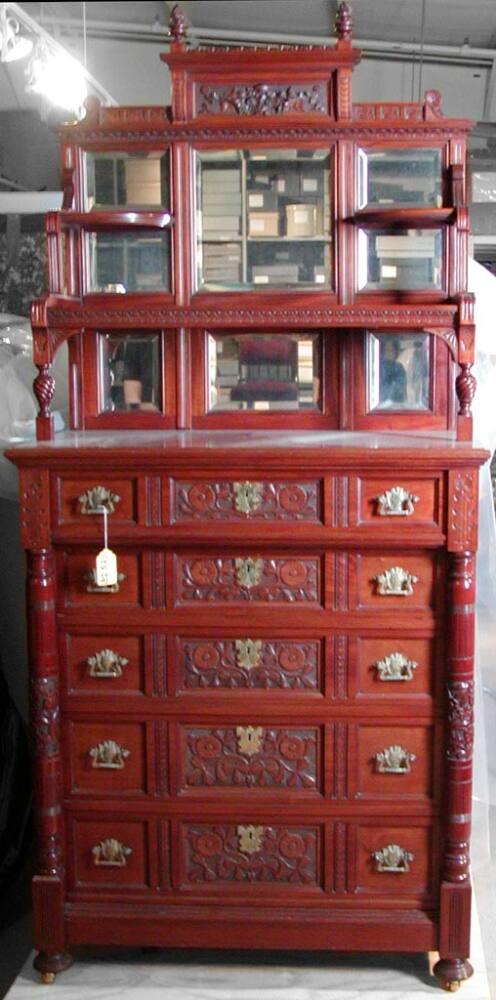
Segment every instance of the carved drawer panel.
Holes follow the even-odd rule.
[[[320,523],[322,519],[322,481],[276,481],[256,479],[241,480],[177,480],[173,482],[173,500],[174,520],[180,522],[203,521],[243,521],[247,520]]]
[[[415,825],[413,821],[382,825],[378,823],[365,822],[349,826],[351,858],[355,857],[355,864],[349,868],[356,876],[355,891],[362,894],[397,897],[409,895],[425,897],[433,894],[435,886],[433,874],[436,870],[435,854],[437,839],[431,828]]]
[[[231,605],[236,603],[277,604],[321,605],[323,601],[322,586],[321,557],[317,555],[267,556],[255,552],[249,555],[237,554],[220,556],[197,554],[177,555],[175,569],[176,591],[176,604],[181,605],[194,604],[202,602]]]
[[[440,477],[413,479],[409,474],[400,471],[393,474],[389,473],[372,477],[367,476],[359,479],[359,520],[379,528],[393,528],[398,532],[408,531],[408,526],[421,524],[434,526],[439,525],[441,516],[440,502],[442,481]]]
[[[142,604],[143,581],[142,576],[142,561],[140,555],[129,551],[117,553],[118,580],[114,587],[98,587],[95,578],[95,562],[98,549],[94,546],[60,554],[58,558],[60,587],[59,594],[68,606],[91,606],[111,607],[122,605],[133,606]]]
[[[76,817],[69,821],[68,837],[69,843],[69,881],[72,888],[98,888],[107,892],[127,890],[132,892],[151,889],[151,866],[154,862],[154,824],[140,820],[124,820],[110,815],[96,820]]]
[[[137,523],[137,479],[131,477],[124,479],[108,476],[103,472],[92,477],[64,476],[56,478],[55,493],[58,524],[77,524],[89,531],[101,531],[101,523],[103,519],[102,506],[107,510],[110,532],[113,522]]]
[[[79,694],[98,695],[130,695],[144,693],[144,636],[110,635],[106,633],[93,633],[89,635],[71,634],[64,635],[65,652],[68,676],[67,683],[68,691]]]
[[[350,740],[354,746],[353,758],[355,775],[353,783],[356,797],[364,799],[390,798],[395,799],[425,799],[434,795],[433,776],[433,766],[434,736],[432,727],[409,725],[360,725],[351,727]]]
[[[439,570],[436,555],[430,552],[414,553],[393,551],[386,554],[369,553],[365,552],[357,556],[358,586],[359,607],[390,611],[396,608],[404,610],[411,608],[428,609],[434,607],[436,592],[435,584],[439,582]]]
[[[320,887],[322,883],[321,841],[321,827],[303,824],[291,825],[252,822],[242,819],[239,823],[183,823],[181,839],[183,886],[213,888],[218,884],[237,893],[255,886],[270,885],[272,890],[302,887]]]
[[[276,640],[261,638],[254,631],[252,636],[226,639],[198,638],[179,638],[177,645],[177,655],[179,667],[179,684],[184,691],[243,691],[247,689],[257,689],[290,692],[314,691],[321,688],[322,655],[322,640],[298,639]]]
[[[146,793],[146,736],[144,724],[115,722],[111,720],[106,722],[73,722],[68,724],[67,734],[71,766],[66,768],[66,775],[69,785],[68,791],[78,794],[85,794],[109,796]]]
[[[356,639],[357,672],[357,697],[376,698],[402,698],[409,695],[432,695],[434,682],[434,640],[426,638],[407,638],[393,636],[387,638],[362,636]]]
[[[225,789],[234,790],[265,790],[275,793],[286,790],[318,791],[321,784],[321,733],[319,728],[314,726],[292,727],[242,723],[229,726],[185,726],[182,733],[182,748],[183,766],[182,789],[209,790]]]

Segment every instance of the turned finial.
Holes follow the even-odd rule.
[[[169,20],[169,34],[175,42],[180,42],[184,40],[189,26],[186,16],[177,3],[172,10]]]
[[[335,28],[338,39],[349,40],[351,39],[353,25],[351,4],[346,1],[348,0],[343,0],[339,4],[335,20]]]

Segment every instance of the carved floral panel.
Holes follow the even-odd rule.
[[[196,727],[186,729],[185,783],[187,787],[262,788],[315,788],[317,783],[317,767],[319,734],[317,728],[299,729],[243,725],[228,727]]]
[[[243,883],[264,883],[284,885],[318,885],[320,881],[318,858],[318,829],[314,827],[257,826],[252,828],[253,836],[249,839],[250,827],[221,824],[193,824],[186,827],[185,860],[185,875],[188,882],[196,884],[213,882],[236,885]]]
[[[289,482],[241,482],[226,481],[210,482],[175,481],[175,517],[177,521],[206,520],[244,520],[251,519],[260,520],[305,521],[317,523],[321,521],[321,505],[319,484],[317,481],[301,483]]]
[[[280,85],[259,83],[252,85],[232,85],[212,87],[208,85],[201,84],[196,87],[196,111],[197,115],[208,114],[222,114],[242,116],[249,115],[277,115],[289,113],[303,113],[312,112],[322,114],[327,113],[327,87],[324,83],[316,84]]]
[[[259,556],[235,557],[178,557],[178,594],[179,604],[199,601],[225,603],[244,601],[262,603],[308,603],[315,604],[320,602],[320,561],[318,557],[292,558],[263,558]]]
[[[180,661],[183,667],[184,685],[187,689],[228,689],[251,688],[297,690],[314,689],[318,687],[320,667],[320,643],[316,641],[238,639],[216,640],[200,639],[180,641]]]

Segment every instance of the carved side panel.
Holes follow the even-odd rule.
[[[448,550],[453,551],[475,551],[477,547],[478,478],[478,470],[461,471],[455,470],[449,473],[448,526]]]
[[[185,783],[187,787],[206,788],[287,788],[314,789],[317,784],[317,768],[319,733],[317,728],[301,729],[257,726],[207,727],[186,728]]]
[[[50,543],[50,513],[49,490],[49,472],[41,469],[21,469],[20,474],[20,508],[22,544],[25,549],[47,549]]]
[[[318,858],[318,828],[312,827],[255,826],[251,839],[249,826],[193,824],[185,828],[185,876],[187,881],[194,884],[224,883],[238,887],[244,883],[264,883],[276,885],[320,885]]]
[[[202,638],[193,640],[180,640],[179,657],[184,687],[188,689],[278,689],[292,691],[314,690],[320,686],[321,647],[318,641],[241,639],[215,640]]]
[[[253,85],[232,85],[212,87],[206,84],[198,84],[195,89],[196,115],[225,115],[244,116],[259,115],[268,116],[311,112],[326,115],[328,104],[327,88],[324,83],[299,85],[258,83]]]
[[[469,762],[472,760],[474,739],[474,680],[451,681],[447,686],[448,706],[447,722],[449,727],[448,731],[447,756],[449,760]]]
[[[318,604],[321,600],[320,561],[318,557],[310,558],[285,558],[241,557],[199,558],[178,556],[178,603],[203,602],[232,603],[237,602],[268,603],[299,603]]]
[[[174,513],[176,521],[207,520],[248,520],[307,521],[317,523],[321,521],[321,500],[320,485],[317,481],[300,483],[290,482],[235,482],[229,481],[205,482],[176,481],[174,488]]]

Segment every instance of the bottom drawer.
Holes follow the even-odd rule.
[[[148,891],[156,886],[158,881],[163,888],[168,884],[168,865],[163,863],[160,877],[157,868],[157,825],[155,820],[125,819],[110,814],[97,819],[73,818],[69,826],[68,843],[69,869],[69,885],[74,889],[103,889],[139,892]]]

